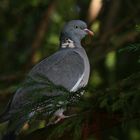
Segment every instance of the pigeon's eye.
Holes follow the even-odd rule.
[[[75,26],[76,30],[78,27],[79,26]]]

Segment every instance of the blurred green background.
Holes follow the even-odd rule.
[[[63,134],[63,130],[68,124],[64,125],[59,129],[61,134],[58,138],[58,135],[49,139],[65,139],[104,140],[122,140],[120,139],[140,140],[140,122],[139,115],[140,111],[139,107],[140,95],[140,0],[60,0],[23,0],[25,1],[17,0],[0,0],[0,77],[0,111],[2,112],[8,101],[12,95],[21,84],[29,70],[38,62],[44,58],[49,56],[59,49],[59,37],[61,29],[65,22],[74,19],[80,19],[85,21],[91,30],[93,30],[95,34],[93,38],[87,37],[81,42],[87,52],[91,66],[91,74],[87,92],[85,96],[90,103],[88,107],[93,106],[95,98],[100,99],[98,104],[94,111],[103,110],[112,114],[121,110],[123,115],[122,121],[118,123],[113,123],[109,128],[107,125],[103,126],[98,124],[99,128],[94,131],[93,125],[91,127],[90,123],[94,124],[94,119],[98,118],[103,115],[99,113],[98,115],[90,114],[83,120],[75,126],[68,130],[67,133]],[[31,135],[30,139],[41,139],[46,139],[46,131],[44,132],[40,132],[35,138]],[[124,130],[124,120],[130,115],[132,121],[126,123]],[[4,130],[4,125],[0,124],[1,136]],[[113,102],[108,105],[108,100],[113,97]],[[78,130],[80,131],[74,133],[71,129]],[[127,102],[126,106],[122,105],[122,103]],[[71,132],[72,136],[70,137],[68,132]],[[133,98],[133,102],[129,100]],[[122,96],[124,97],[122,101]],[[103,118],[105,122],[107,121]]]

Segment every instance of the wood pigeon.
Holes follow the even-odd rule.
[[[93,32],[88,29],[86,23],[80,20],[72,20],[65,24],[62,30],[60,37],[60,49],[55,53],[34,66],[27,76],[21,88],[19,88],[11,100],[6,111],[1,117],[0,122],[9,121],[8,133],[13,132],[17,134],[25,122],[29,121],[32,118],[38,113],[43,113],[47,116],[52,115],[56,116],[58,118],[55,120],[55,124],[62,119],[69,117],[64,115],[65,108],[77,95],[75,95],[76,91],[87,85],[89,77],[90,69],[89,61],[86,53],[84,49],[81,45],[81,40],[88,34],[93,35]]]

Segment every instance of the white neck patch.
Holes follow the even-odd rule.
[[[62,48],[75,48],[74,42],[70,39],[66,39],[68,40],[65,40],[65,42],[62,42],[61,47]]]

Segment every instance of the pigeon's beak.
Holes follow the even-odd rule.
[[[87,29],[84,29],[85,32],[92,36],[94,35],[93,31],[90,30],[86,28]]]

